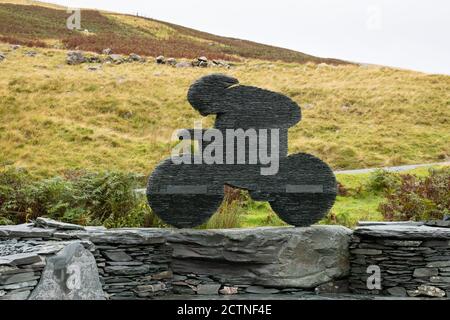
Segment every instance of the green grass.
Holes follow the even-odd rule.
[[[380,204],[384,199],[382,193],[375,192],[367,190],[371,175],[371,173],[365,173],[361,174],[338,174],[336,179],[349,190],[349,196],[338,196],[334,205],[330,213],[335,216],[335,220],[330,219],[330,215],[319,223],[330,224],[335,223],[351,227],[355,227],[358,221],[382,221],[383,217],[378,208]],[[270,207],[268,203],[257,202],[250,200],[245,207],[245,211],[239,215],[238,223],[233,226],[238,227],[278,226],[285,226],[286,224],[280,220]],[[429,167],[423,167],[402,172],[400,174],[413,174],[419,177],[423,177],[429,174]],[[438,166],[433,166],[433,168],[438,168]]]
[[[336,223],[351,227],[355,226],[358,221],[365,220],[379,221],[384,219],[377,209],[383,198],[380,194],[376,194],[368,192],[362,192],[354,196],[338,196],[331,212],[338,217],[336,222],[329,219],[325,219],[320,223]],[[250,203],[246,209],[245,213],[240,216],[238,227],[244,227],[271,226],[283,226],[287,224],[280,220],[270,207],[268,203],[250,201]],[[339,174],[338,181],[347,181],[346,187],[353,188],[363,187],[368,182],[368,175],[347,175],[342,180]]]

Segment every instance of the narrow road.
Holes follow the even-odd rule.
[[[335,174],[354,174],[369,173],[380,169],[385,170],[391,172],[398,172],[410,170],[421,167],[438,166],[450,166],[450,161],[446,161],[448,162],[432,163],[426,164],[422,164],[406,165],[390,167],[370,168],[362,169],[346,170],[334,171]]]
[[[362,169],[346,170],[334,171],[335,174],[356,174],[369,173],[375,171],[379,169],[385,170],[391,172],[398,172],[405,171],[421,167],[438,166],[450,166],[450,161],[446,161],[448,162],[432,163],[426,164],[422,164],[406,165],[390,167],[368,168]],[[145,194],[146,190],[145,188],[143,189],[135,189],[135,192]]]

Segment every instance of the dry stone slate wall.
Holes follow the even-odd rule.
[[[350,287],[354,293],[415,297],[419,296],[434,297],[450,297],[450,228],[434,227],[428,226],[421,223],[382,223],[380,224],[370,224],[361,226],[354,231],[350,247],[351,258]],[[373,273],[367,271],[375,268],[379,268],[381,275],[379,289],[366,284],[368,279]]]
[[[0,299],[153,299],[168,295],[186,295],[277,294],[326,293],[348,294],[347,290],[362,297],[381,295],[412,297],[448,298],[450,291],[450,228],[429,226],[419,223],[399,223],[363,224],[353,231],[339,226],[326,226],[216,230],[134,229],[119,229],[107,230],[102,227],[80,227],[40,218],[35,223],[15,226],[0,226]],[[369,287],[368,281],[374,266],[380,269],[380,288]],[[74,281],[73,272],[82,269],[80,281]]]

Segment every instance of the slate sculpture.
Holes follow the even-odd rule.
[[[147,188],[147,199],[152,210],[166,223],[179,228],[189,228],[203,224],[216,212],[224,198],[224,185],[248,190],[251,197],[257,201],[268,201],[271,207],[284,222],[296,226],[308,226],[322,219],[334,203],[336,196],[336,178],[327,164],[310,154],[302,153],[288,155],[288,128],[293,126],[301,120],[301,114],[299,106],[287,96],[255,87],[240,85],[238,80],[229,76],[220,74],[212,74],[200,78],[188,90],[188,102],[203,116],[216,115],[213,134],[204,134],[209,130],[186,129],[179,132],[180,139],[185,139],[186,135],[199,144],[198,150],[188,154],[173,156],[161,162],[150,176]],[[205,152],[209,150],[209,155],[225,160],[212,163],[205,163]],[[262,156],[265,152],[276,165],[270,164],[277,170],[267,173],[269,164]],[[234,131],[245,135],[240,141],[238,135],[226,135]],[[239,154],[239,141],[244,143],[244,153]],[[251,133],[256,133],[258,140],[252,139]],[[222,134],[223,139],[218,139],[216,135]]]

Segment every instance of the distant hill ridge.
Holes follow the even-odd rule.
[[[169,57],[182,58],[193,58],[201,56],[206,56],[211,59],[224,59],[234,61],[246,58],[302,63],[311,62],[315,63],[344,64],[348,63],[341,60],[316,57],[292,50],[272,46],[239,39],[223,37],[169,23],[148,18],[88,9],[81,11],[81,29],[89,32],[68,30],[66,26],[66,21],[69,16],[64,7],[36,1],[31,1],[9,0],[11,1],[0,1],[0,41],[17,44],[40,47],[57,46],[69,49],[79,49],[89,51],[100,52],[106,48],[111,48],[115,53],[128,54],[133,53],[150,56],[164,55]]]

